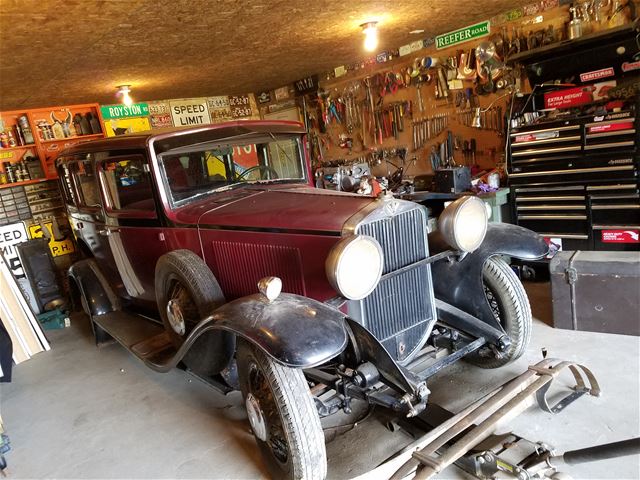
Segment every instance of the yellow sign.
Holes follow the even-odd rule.
[[[14,157],[13,156],[14,151],[9,151],[7,152],[0,152],[0,159],[5,159]]]
[[[137,117],[135,118],[126,118],[105,120],[103,124],[105,133],[109,137],[130,133],[139,132],[150,130],[150,125],[148,117]]]
[[[54,239],[52,227],[52,222],[46,222],[45,225],[50,235],[49,246],[51,252],[54,257],[66,255],[75,252],[75,246],[73,240],[68,237],[58,241]],[[40,238],[44,236],[40,224],[29,225],[29,234],[30,238]]]

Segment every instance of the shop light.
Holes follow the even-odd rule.
[[[130,91],[131,91],[130,85],[121,85],[116,87],[117,89],[117,95],[121,96],[121,100],[124,105],[129,106],[133,104],[133,100],[130,95]]]
[[[377,24],[376,20],[371,22],[368,22],[361,25],[362,30],[365,35],[364,46],[365,50],[372,52],[377,48],[378,44],[378,33]]]

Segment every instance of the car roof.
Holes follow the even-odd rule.
[[[79,143],[63,150],[58,156],[81,154],[107,150],[146,148],[150,141],[166,139],[176,137],[189,138],[190,134],[195,134],[199,137],[205,135],[208,141],[224,140],[231,140],[235,137],[245,137],[252,134],[272,133],[277,134],[302,134],[307,132],[301,123],[290,121],[238,120],[219,124],[201,125],[190,127],[174,127],[157,129],[105,138]]]

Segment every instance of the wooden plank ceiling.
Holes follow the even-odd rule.
[[[396,1],[340,0],[261,0],[255,1],[213,0],[0,0],[0,110],[91,102],[115,103],[115,85],[132,84],[132,97],[138,101],[171,98],[254,92],[277,87],[314,73],[326,72],[336,66],[364,59],[360,24],[373,18],[380,21],[380,51],[480,21],[530,1],[497,0],[445,2],[434,0],[400,0]],[[426,32],[417,36],[408,32],[423,28]]]

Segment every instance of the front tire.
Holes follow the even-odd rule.
[[[244,341],[239,341],[237,352],[238,369],[240,384],[253,432],[269,472],[274,479],[302,480],[323,480],[326,476],[327,466],[324,436],[318,413],[302,370],[283,366],[256,347]]]
[[[471,363],[479,367],[488,369],[497,368],[509,364],[522,356],[530,342],[532,327],[532,314],[527,294],[521,282],[507,263],[499,257],[493,257],[486,261],[483,270],[483,283],[487,299],[496,318],[500,323],[511,341],[511,347],[498,359],[489,352],[487,357],[480,354],[471,355],[466,359]]]

